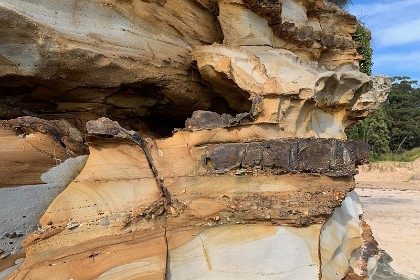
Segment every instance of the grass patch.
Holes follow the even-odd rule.
[[[415,160],[420,157],[420,147],[418,147],[411,150],[408,150],[401,153],[390,153],[384,154],[374,158],[372,157],[368,160],[371,162],[389,161],[400,162],[411,162]]]

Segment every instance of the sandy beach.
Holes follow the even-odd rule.
[[[360,174],[356,176],[357,186],[356,190],[360,197],[366,221],[371,225],[374,237],[379,242],[379,247],[387,252],[394,260],[389,264],[398,272],[410,279],[420,279],[420,270],[418,252],[420,252],[420,158],[415,161],[410,163],[395,163],[391,162],[375,163],[359,168]]]

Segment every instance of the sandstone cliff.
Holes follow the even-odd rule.
[[[327,1],[265,0],[168,0],[46,1],[0,0],[0,63],[0,158],[0,188],[0,199],[8,211],[0,216],[3,251],[1,270],[11,266],[20,251],[21,238],[26,258],[22,265],[6,270],[11,279],[359,279],[374,275],[378,252],[363,219],[358,197],[353,191],[357,166],[366,162],[370,152],[367,144],[345,140],[345,128],[377,109],[386,98],[391,80],[383,76],[367,76],[359,71],[358,43],[352,39],[358,23],[355,18]]]

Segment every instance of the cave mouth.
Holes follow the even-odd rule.
[[[178,100],[176,94],[172,94],[173,87],[167,84],[163,85],[147,82],[139,82],[127,84],[112,88],[88,87],[72,87],[64,85],[58,81],[50,80],[42,80],[29,77],[23,77],[10,76],[0,78],[0,119],[5,120],[16,118],[22,116],[32,116],[48,120],[64,119],[86,134],[86,122],[102,117],[106,117],[119,122],[122,127],[156,138],[163,138],[170,137],[175,129],[181,129],[185,127],[185,121],[197,110],[211,111],[220,114],[229,114],[233,116],[240,113],[248,112],[252,109],[248,93],[235,93],[227,90],[226,96],[232,99],[232,94],[236,94],[236,102],[243,102],[244,106],[240,110],[232,108],[227,100],[219,93],[212,92],[211,87],[207,86],[208,91],[199,95],[193,92],[185,91],[183,100]]]

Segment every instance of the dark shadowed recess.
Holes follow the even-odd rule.
[[[0,77],[0,119],[5,120],[11,119],[21,116],[33,116],[49,120],[58,119],[65,119],[82,131],[86,131],[85,126],[86,122],[101,117],[107,117],[117,121],[124,127],[158,137],[170,137],[175,128],[184,128],[186,119],[190,117],[195,110],[206,110],[218,113],[235,115],[239,113],[247,112],[252,108],[248,93],[226,89],[226,96],[230,97],[226,100],[220,92],[215,93],[209,85],[204,86],[209,90],[200,96],[192,92],[190,97],[188,90],[184,94],[185,100],[176,99],[172,85],[142,81],[111,88],[84,87],[72,86],[63,82],[65,81],[13,76]],[[238,104],[244,104],[238,110]],[[231,104],[233,99],[236,104]],[[203,101],[203,96],[207,99]]]

